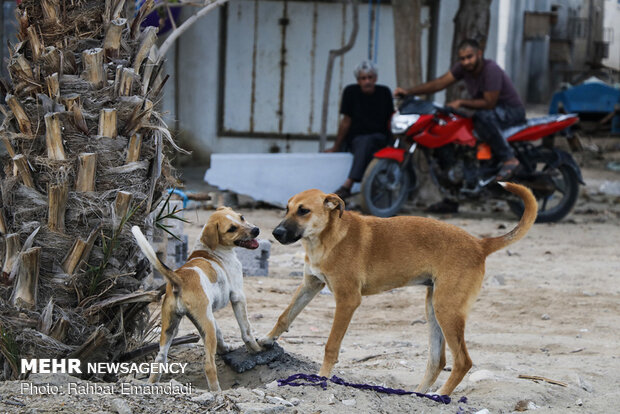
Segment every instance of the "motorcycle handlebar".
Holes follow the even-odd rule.
[[[414,95],[408,94],[399,94],[401,93],[393,95],[393,100],[396,108],[400,107],[402,103],[409,99],[420,99]]]
[[[448,114],[453,114],[457,115],[461,117],[467,118],[471,117],[471,116],[464,112],[454,108],[447,106],[436,106],[436,109],[441,112]]]
[[[433,107],[439,112],[443,113],[448,115],[453,114],[466,118],[470,118],[471,114],[451,107],[442,105],[432,102]],[[395,94],[393,97],[395,104],[397,108],[409,100],[421,101],[423,100],[416,95],[412,94]]]

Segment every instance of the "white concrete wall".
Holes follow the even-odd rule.
[[[297,193],[311,188],[315,188],[327,193],[335,191],[345,180],[352,164],[353,158],[350,153],[263,154],[236,154],[214,154],[211,159],[211,166],[205,175],[205,181],[223,190],[230,190],[238,194],[244,194],[258,200],[285,207],[288,199]],[[353,191],[359,191],[354,186]]]
[[[610,42],[609,47],[609,57],[603,60],[603,64],[616,70],[620,70],[620,1],[616,0],[605,0],[604,5],[604,29],[612,29],[607,32],[611,35],[609,39],[605,38],[604,40]]]

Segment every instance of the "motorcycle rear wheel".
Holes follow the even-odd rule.
[[[579,180],[577,174],[570,166],[563,164],[556,167],[552,167],[547,164],[542,164],[542,172],[547,173],[553,184],[554,188],[552,192],[544,191],[540,191],[534,188],[532,191],[538,202],[538,215],[536,221],[538,223],[556,222],[568,215],[574,206],[577,200],[579,192]],[[509,200],[508,204],[512,212],[521,218],[524,208],[523,201]]]
[[[364,213],[373,215],[379,217],[391,217],[398,213],[406,199],[410,189],[411,179],[410,174],[402,169],[401,164],[394,160],[390,159],[380,159],[376,158],[371,161],[366,170],[361,185],[361,208]]]

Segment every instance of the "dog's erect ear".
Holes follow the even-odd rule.
[[[216,249],[219,242],[219,232],[217,223],[214,223],[206,225],[204,230],[202,239],[201,241],[208,247],[212,250]]]
[[[335,210],[337,207],[339,210],[339,217],[342,217],[345,205],[344,201],[338,196],[335,194],[328,194],[324,201],[324,207],[330,210]]]

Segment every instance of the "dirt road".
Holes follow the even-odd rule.
[[[620,173],[604,169],[590,170],[585,169],[586,186],[573,214],[559,224],[536,224],[523,241],[488,257],[484,286],[468,320],[466,338],[474,366],[453,394],[453,400],[448,406],[413,396],[391,396],[331,384],[325,391],[319,387],[278,387],[272,381],[298,372],[317,373],[335,309],[333,297],[328,293],[318,295],[278,342],[290,354],[286,359],[238,375],[218,361],[220,381],[225,391],[218,396],[197,391],[188,396],[112,396],[89,395],[79,398],[66,395],[31,396],[20,393],[18,381],[0,384],[0,412],[52,412],[120,411],[126,408],[135,412],[195,412],[207,409],[213,411],[331,413],[403,413],[407,412],[454,413],[533,411],[544,413],[614,413],[620,399],[620,281],[620,195],[601,193],[601,189],[620,180]],[[427,327],[424,314],[424,288],[406,287],[364,299],[347,332],[334,374],[350,382],[368,383],[413,390],[424,374],[427,352]],[[301,278],[303,254],[300,244],[283,246],[274,241],[271,248],[270,277],[249,277],[244,281],[249,315],[257,337],[267,332],[288,303]],[[449,217],[438,217],[480,237],[504,234],[517,223],[508,211],[474,208]],[[206,389],[206,382],[202,373],[202,349],[199,343],[172,348],[170,361],[189,362],[188,373],[173,378],[181,383],[191,382],[195,388]],[[274,240],[270,233],[282,216],[281,210],[243,209],[243,214],[262,229],[261,237]],[[237,346],[242,345],[232,310],[228,308],[215,315],[227,341]],[[191,244],[211,211],[197,210],[186,215],[194,224],[186,225]],[[196,331],[186,319],[179,335]],[[435,385],[436,390],[450,372],[443,372]],[[522,379],[519,375],[540,376],[542,380]],[[33,378],[42,383],[50,381],[49,375]],[[61,377],[52,380],[61,384],[69,380]]]

